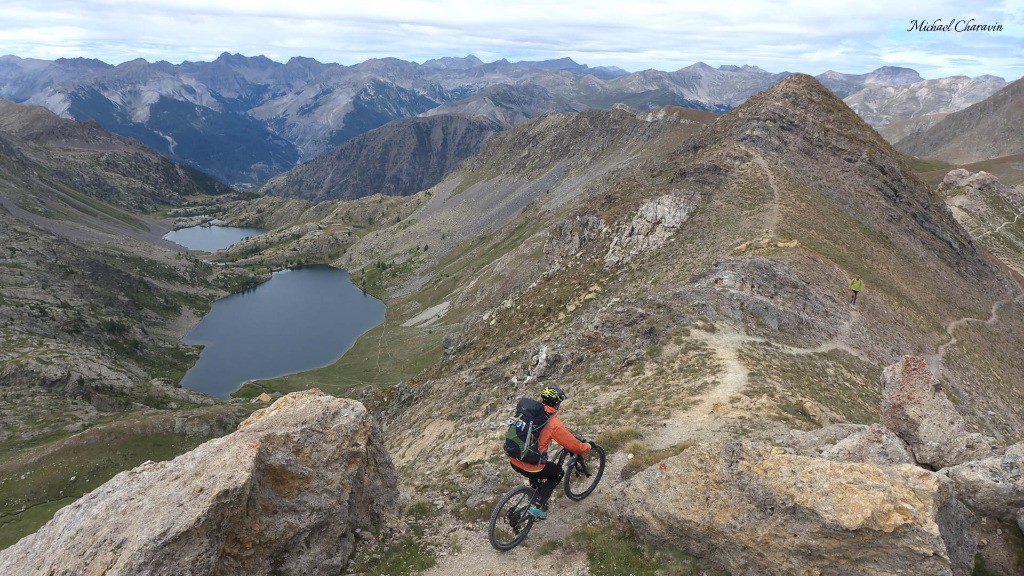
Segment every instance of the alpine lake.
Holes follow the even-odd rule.
[[[365,293],[351,282],[347,271],[324,265],[314,265],[275,272],[269,281],[252,289],[231,295],[214,302],[211,310],[182,340],[184,344],[204,346],[199,359],[180,382],[182,386],[219,398],[226,398],[248,380],[269,379],[333,364],[350,348],[359,336],[383,321],[386,308],[381,301]],[[259,229],[212,226],[199,226],[173,231],[164,238],[191,249],[211,252],[264,231]]]

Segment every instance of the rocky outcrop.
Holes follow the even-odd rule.
[[[616,493],[622,517],[647,537],[715,561],[732,574],[970,575],[976,546],[969,513],[956,498],[950,481],[941,475],[910,465],[879,465],[834,461],[786,453],[783,449],[756,443],[700,444],[634,477]]]
[[[1011,204],[1018,210],[1024,209],[1024,197],[1018,192],[1005,186],[996,176],[984,171],[972,173],[965,169],[960,168],[949,171],[939,185],[938,191],[947,195],[960,187],[975,192],[985,192],[999,196]]]
[[[696,207],[696,199],[692,194],[684,197],[669,195],[662,195],[641,205],[631,222],[612,242],[605,259],[606,265],[615,265],[627,262],[641,254],[655,249],[665,244],[682,224],[688,219]]]
[[[1024,443],[1018,443],[1006,449],[1004,454],[982,460],[969,462],[948,468],[940,471],[953,481],[959,498],[977,511],[1005,522],[1012,522],[1024,506]]]
[[[342,572],[353,549],[356,529],[379,529],[397,509],[397,476],[372,417],[359,402],[334,398],[315,390],[290,394],[246,419],[235,433],[204,444],[170,462],[148,463],[119,475],[61,511],[43,529],[0,553],[0,574],[103,574],[108,575],[165,574],[336,574]]]
[[[549,269],[560,266],[573,259],[581,256],[584,247],[604,237],[607,227],[604,221],[594,216],[585,215],[577,218],[563,220],[551,228],[548,232],[544,248],[544,256]]]
[[[965,421],[945,394],[944,390],[932,374],[923,358],[906,356],[901,361],[886,368],[881,377],[883,389],[882,424],[894,432],[909,445],[917,463],[938,469],[989,456],[993,451],[990,440],[980,434],[967,431]]]

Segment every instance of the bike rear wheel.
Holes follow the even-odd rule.
[[[572,464],[566,472],[564,480],[564,490],[567,497],[574,501],[579,501],[591,494],[596,487],[603,475],[606,463],[606,455],[604,449],[597,444],[591,443],[592,448],[587,454],[576,456]]]
[[[522,486],[505,493],[496,505],[489,520],[488,534],[491,545],[501,551],[507,551],[513,549],[525,539],[534,522],[534,516],[528,513],[534,494],[533,488]]]

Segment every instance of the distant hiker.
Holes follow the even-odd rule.
[[[855,305],[857,299],[858,293],[863,289],[863,283],[859,276],[856,276],[850,285],[851,296],[850,297],[850,304]]]
[[[529,429],[538,431],[537,436],[529,435],[537,440],[534,450],[525,450],[531,455],[522,457],[535,462],[528,462],[510,455],[509,460],[513,469],[530,480],[543,480],[544,482],[534,496],[528,513],[542,520],[547,517],[546,502],[562,479],[564,473],[562,467],[555,463],[547,460],[546,451],[552,439],[572,453],[580,455],[590,451],[591,445],[580,441],[570,432],[556,415],[560,404],[567,396],[558,386],[546,386],[541,393],[542,413],[534,415],[530,404],[540,406],[536,401],[528,398],[521,399],[517,411],[523,414],[517,416]]]

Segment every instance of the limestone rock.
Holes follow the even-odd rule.
[[[563,220],[551,228],[546,239],[544,249],[544,255],[549,268],[560,266],[580,254],[584,247],[603,237],[607,230],[606,224],[600,219],[594,216],[587,215],[573,219]]]
[[[1019,517],[1019,511],[1024,505],[1024,442],[1008,447],[1003,455],[993,457],[983,460],[969,462],[948,468],[940,471],[951,479],[961,500],[980,512],[1007,522],[1013,522],[1015,517]]]
[[[894,432],[908,444],[917,462],[938,469],[989,456],[994,451],[988,439],[980,434],[966,431],[966,423],[933,376],[923,358],[906,356],[899,362],[884,369],[881,379],[883,390],[882,424]]]
[[[605,259],[606,265],[615,265],[627,262],[639,255],[664,245],[681,225],[685,222],[696,208],[696,198],[692,195],[685,197],[670,195],[662,195],[641,205],[629,226],[613,240]]]
[[[831,448],[836,444],[852,435],[866,430],[867,426],[858,424],[846,423],[839,423],[808,431],[791,430],[792,441],[790,445],[800,455],[815,457],[822,457],[825,451]]]
[[[938,474],[907,464],[884,466],[833,461],[785,453],[783,449],[755,443],[700,444],[635,476],[617,492],[617,511],[644,536],[713,560],[733,574],[970,575],[977,546],[969,512],[955,498],[951,481]]]
[[[879,424],[875,424],[864,430],[855,433],[843,439],[824,451],[823,456],[828,459],[843,462],[858,462],[878,465],[901,464],[916,464],[908,447],[897,435]]]
[[[120,575],[163,574],[341,574],[353,549],[356,529],[378,529],[397,509],[397,475],[372,417],[359,402],[334,398],[315,390],[290,394],[247,418],[234,433],[211,441],[169,462],[149,463],[122,473],[61,511],[37,533],[0,552],[0,574],[39,575],[45,574]]]

